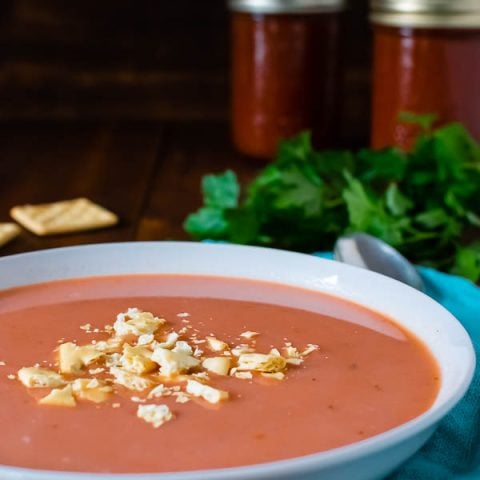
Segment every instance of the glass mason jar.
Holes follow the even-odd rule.
[[[324,146],[330,142],[335,129],[334,119],[336,110],[337,88],[339,28],[339,13],[343,8],[345,0],[230,0],[229,5],[232,12],[232,126],[234,143],[238,150],[247,155],[260,158],[270,158],[274,156],[279,140],[293,136],[303,130],[311,130],[317,145]]]
[[[411,112],[417,114],[436,114],[439,124],[452,121],[462,122],[476,138],[480,140],[480,0],[371,0],[372,11],[371,20],[374,26],[374,59],[372,147],[379,148],[389,145],[396,145],[406,150],[410,149],[419,127],[399,122],[398,117],[401,112]]]

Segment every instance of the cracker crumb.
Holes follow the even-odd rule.
[[[240,337],[241,337],[249,339],[252,339],[260,335],[258,332],[252,331],[247,331],[242,333],[241,332]]]
[[[61,386],[66,383],[62,376],[52,370],[35,367],[23,367],[18,372],[18,378],[23,385],[28,388],[52,388]],[[15,374],[7,377],[15,380]]]
[[[197,357],[201,357],[203,355],[204,351],[201,349],[197,347],[196,347],[193,353],[193,356]]]
[[[228,392],[217,389],[201,383],[194,380],[188,380],[186,389],[188,393],[196,397],[202,398],[208,402],[214,404],[220,403],[222,400],[226,400],[229,396]]]
[[[166,388],[165,385],[161,384],[160,384],[155,387],[149,392],[148,397],[149,399],[153,398],[157,398],[161,397],[165,395]]]
[[[180,335],[176,332],[170,332],[166,337],[164,341],[163,342],[159,342],[155,344],[155,347],[170,349],[174,347]]]
[[[209,371],[222,376],[227,375],[229,371],[231,364],[231,359],[227,357],[221,356],[223,357],[213,357],[207,358],[202,362],[202,366]]]
[[[245,354],[240,355],[237,370],[240,371],[254,371],[270,373],[275,373],[284,370],[286,366],[286,361],[283,357],[272,354],[264,355],[266,354],[253,353]]]
[[[139,405],[137,411],[137,417],[141,418],[146,422],[152,424],[154,428],[158,428],[167,422],[174,418],[172,413],[167,405],[157,405],[152,404],[148,405]]]
[[[233,355],[238,357],[242,355],[242,354],[253,353],[255,352],[255,349],[248,345],[244,344],[240,344],[235,347],[230,351]]]
[[[193,354],[193,350],[191,346],[185,341],[177,341],[174,348],[172,350],[173,352],[184,353],[188,355],[192,355]]]
[[[249,330],[245,324],[241,328],[246,330],[237,337],[238,344],[232,340],[235,335],[227,335],[230,344],[220,339],[212,332],[207,336],[189,323],[189,313],[181,312],[176,315],[185,326],[177,332],[168,327],[165,319],[136,308],[130,308],[118,315],[114,325],[106,325],[103,330],[87,323],[79,327],[87,333],[109,332],[110,336],[104,340],[92,340],[88,345],[78,345],[75,340],[65,343],[65,339],[59,340],[58,361],[52,364],[48,362],[49,368],[40,368],[40,364],[19,370],[18,377],[27,388],[49,388],[53,390],[38,403],[61,406],[76,406],[76,401],[87,400],[98,403],[108,400],[116,391],[123,392],[117,385],[125,387],[131,391],[125,394],[130,401],[138,404],[137,416],[157,428],[175,417],[167,405],[149,404],[149,400],[169,397],[177,403],[184,404],[196,397],[212,404],[219,404],[229,398],[229,392],[214,387],[216,375],[231,376],[229,381],[258,379],[262,376],[269,379],[284,380],[290,365],[299,365],[305,360],[305,356],[319,349],[318,345],[310,344],[300,353],[286,337],[281,353],[273,344],[269,353],[263,354],[256,351],[256,338],[261,333]],[[121,404],[117,402],[111,404],[111,408],[120,408]],[[18,376],[11,374],[6,377],[14,381]],[[0,361],[0,366],[6,366],[6,361]],[[198,326],[205,327],[204,323],[198,322]],[[240,338],[246,343],[239,343]],[[68,374],[65,378],[60,373]]]
[[[285,374],[283,372],[267,373],[265,372],[260,374],[266,378],[278,380],[282,380],[285,378]]]
[[[96,403],[101,403],[107,400],[110,396],[113,390],[111,386],[107,385],[104,381],[94,378],[90,379],[86,378],[78,378],[71,384],[75,398],[90,401]]]
[[[178,403],[182,403],[182,404],[186,403],[190,401],[190,396],[188,395],[184,392],[177,392],[173,394],[176,398],[176,402]]]
[[[154,340],[155,338],[153,334],[144,334],[140,336],[139,335],[137,342],[137,346],[142,346],[151,344]]]
[[[166,321],[162,318],[154,316],[151,312],[146,312],[142,311],[137,308],[130,308],[125,312],[121,313],[118,315],[113,327],[117,336],[133,335],[138,336],[155,333]]]
[[[206,339],[209,348],[213,351],[217,352],[229,349],[229,345],[227,343],[220,340],[213,336],[207,336]]]
[[[129,399],[133,402],[138,403],[145,403],[147,399],[136,396],[133,396]]]
[[[61,389],[54,389],[46,396],[39,400],[39,404],[44,405],[48,405],[66,407],[76,407],[76,402],[72,392],[72,385],[68,385]]]
[[[306,348],[303,351],[301,355],[304,356],[306,356],[320,349],[319,345],[313,344],[308,344]]]
[[[130,390],[141,391],[145,390],[153,386],[152,381],[139,375],[134,374],[121,369],[117,367],[111,367],[110,372],[115,378],[115,383],[123,386]]]
[[[105,368],[100,367],[98,368],[89,370],[89,374],[94,375],[100,374],[101,373],[105,371]]]
[[[152,355],[151,359],[159,365],[160,365],[160,374],[169,377],[187,372],[193,368],[200,366],[200,360],[182,351],[174,351],[162,348],[155,348]]]

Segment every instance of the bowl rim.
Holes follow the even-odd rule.
[[[476,362],[475,351],[469,335],[459,321],[442,306],[438,304],[449,315],[459,331],[463,331],[470,362],[465,367],[464,378],[455,391],[438,407],[431,407],[423,413],[409,421],[384,432],[357,442],[325,451],[297,457],[265,463],[235,467],[204,470],[152,473],[97,473],[41,470],[4,465],[0,465],[0,475],[3,480],[16,480],[20,479],[31,480],[92,480],[96,479],[115,480],[137,479],[142,480],[179,480],[183,479],[194,480],[242,480],[247,477],[259,480],[270,478],[276,474],[282,478],[289,475],[307,474],[345,462],[350,462],[365,456],[385,450],[435,426],[463,397],[471,383],[475,370]],[[307,254],[263,247],[244,246],[218,243],[208,243],[177,241],[159,241],[155,242],[128,242],[106,243],[54,248],[0,257],[0,278],[3,264],[52,255],[84,252],[104,249],[159,248],[165,247],[178,248],[222,249],[230,251],[241,251],[255,253],[314,259],[318,265],[333,263],[347,274],[351,271],[366,278],[382,277],[382,281],[389,283],[396,288],[415,290],[397,281],[370,271]],[[437,303],[427,295],[417,292],[431,302]],[[85,278],[92,275],[80,275],[72,278]],[[32,285],[43,282],[32,282],[21,285]],[[270,284],[273,280],[263,279]],[[249,278],[244,275],[235,278]],[[129,274],[118,272],[119,275]]]

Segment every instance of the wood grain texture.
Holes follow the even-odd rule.
[[[147,124],[44,124],[3,125],[0,131],[0,220],[8,221],[10,208],[20,204],[49,202],[85,196],[118,214],[121,220],[118,226],[96,232],[40,238],[25,231],[14,241],[0,251],[1,255],[60,246],[113,241],[122,241],[134,239],[138,221],[151,185],[151,175],[154,170],[161,140],[161,132],[159,126]]]
[[[9,220],[8,209],[17,204],[44,202],[86,196],[119,214],[122,221],[118,227],[97,232],[40,239],[25,232],[8,246],[0,250],[0,255],[64,245],[111,241],[187,238],[181,226],[187,214],[201,206],[200,179],[206,173],[234,169],[244,181],[252,177],[260,166],[236,154],[230,143],[229,118],[229,16],[224,0],[176,0],[172,3],[153,0],[92,0],[75,1],[55,0],[3,0],[0,6],[0,222]],[[340,146],[366,145],[369,129],[369,92],[370,32],[367,20],[367,0],[353,0],[344,18]]]
[[[78,234],[38,237],[24,230],[19,237],[0,249],[0,256],[49,248],[102,242],[166,240],[189,240],[182,226],[186,216],[202,206],[201,179],[206,173],[219,173],[232,168],[244,186],[263,166],[237,154],[230,145],[228,127],[225,122],[201,121],[195,122],[170,122],[160,126],[154,123],[132,122],[61,123],[57,122],[12,123],[0,125],[0,223],[10,221],[9,211],[14,205],[49,202],[85,196],[118,214],[121,220],[119,225],[108,229]],[[478,229],[468,234],[468,240],[479,239]]]
[[[202,203],[201,188],[201,177],[207,173],[219,173],[232,168],[237,174],[241,182],[245,183],[257,173],[261,165],[243,157],[234,151],[229,141],[228,127],[224,123],[214,122],[171,124],[167,127],[168,143],[164,151],[161,155],[162,161],[158,168],[147,204],[140,220],[136,239],[144,240],[189,239],[182,226],[187,215],[200,207]]]
[[[229,113],[229,16],[225,0],[179,0],[171,1],[145,0],[94,0],[75,1],[53,0],[2,0],[0,7],[0,120],[113,120],[124,119],[164,121],[227,120]],[[371,36],[367,18],[367,0],[352,0],[344,16],[341,88],[342,94],[340,141],[339,145],[360,145],[368,142],[370,99],[370,48]]]
[[[4,8],[0,25],[0,47],[2,54],[0,73],[0,118],[39,119],[118,119],[225,118],[228,99],[227,71],[228,59],[228,16],[223,0],[161,2],[150,0],[115,0],[65,2],[60,0],[16,0],[11,2],[9,8]]]

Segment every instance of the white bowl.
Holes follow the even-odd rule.
[[[112,480],[116,479],[157,480],[259,480],[263,479],[326,480],[374,480],[383,478],[419,449],[429,438],[440,421],[464,395],[471,381],[475,366],[475,355],[470,339],[458,321],[440,305],[425,295],[398,282],[368,271],[307,255],[262,248],[175,242],[133,243],[95,245],[51,250],[0,258],[0,289],[53,280],[99,275],[146,273],[182,273],[229,276],[268,281],[329,293],[385,313],[426,343],[440,366],[442,381],[438,395],[432,407],[422,415],[394,429],[354,444],[307,456],[264,464],[235,468],[189,472],[128,475],[55,472],[0,466],[0,480]]]

